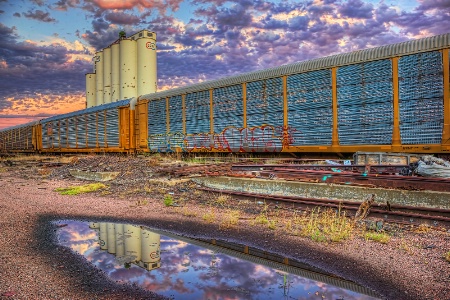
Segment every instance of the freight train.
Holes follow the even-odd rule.
[[[412,153],[450,153],[450,68],[449,61],[450,33],[441,35],[290,64],[222,79],[205,82],[160,92],[151,93],[108,103],[26,124],[0,130],[0,151],[53,153],[74,152],[124,152],[128,153],[151,152],[267,152],[350,153],[360,151],[403,152]]]

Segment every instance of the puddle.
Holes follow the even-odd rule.
[[[365,299],[375,299],[370,291],[353,283],[328,276],[287,266],[197,241],[154,230],[146,227],[126,224],[108,223],[92,223],[65,220],[57,223],[64,226],[57,229],[59,243],[82,255],[96,267],[102,270],[113,280],[119,283],[133,283],[144,289],[175,299],[330,299],[334,300]]]

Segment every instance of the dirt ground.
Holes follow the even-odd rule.
[[[199,191],[197,186],[186,177],[174,178],[172,171],[192,163],[154,157],[92,156],[58,158],[64,164],[55,164],[53,159],[16,160],[3,158],[0,162],[0,299],[163,299],[163,297],[142,290],[135,286],[116,284],[99,271],[93,268],[81,257],[57,245],[54,234],[57,229],[50,220],[71,219],[135,223],[195,238],[201,237],[236,242],[279,254],[308,264],[374,290],[382,299],[450,299],[450,264],[443,256],[450,251],[450,232],[441,228],[434,229],[392,226],[385,232],[390,238],[387,244],[365,239],[361,230],[355,230],[351,237],[340,242],[316,242],[309,237],[293,234],[281,220],[289,220],[293,215],[289,212],[277,212],[270,206],[266,212],[270,217],[279,217],[277,224],[271,227],[255,223],[255,218],[260,215],[263,208],[247,202]],[[69,169],[89,171],[115,171],[120,173],[114,180],[104,182],[108,186],[95,192],[74,196],[64,195],[54,192],[56,188],[91,183],[73,178],[69,173]],[[231,211],[239,210],[239,218],[235,224],[229,220]],[[174,206],[165,206],[164,199],[171,194]]]

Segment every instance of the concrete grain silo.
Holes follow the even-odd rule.
[[[115,254],[116,252],[116,243],[115,224],[113,223],[106,223],[107,225],[107,230],[108,250],[106,250],[110,253]]]
[[[144,30],[132,36],[137,40],[137,96],[139,96],[151,93],[155,93],[157,89],[157,71],[156,48],[156,33]]]
[[[141,260],[141,228],[138,226],[126,224],[124,224],[124,228],[125,250],[125,255],[133,258],[133,261],[137,261]]]
[[[121,256],[125,255],[124,233],[124,225],[122,224],[115,224],[115,233],[116,235],[115,240],[116,248],[116,256]]]
[[[94,73],[88,73],[85,75],[86,79],[86,108],[90,108],[91,107],[96,106],[96,74]]]
[[[107,227],[106,223],[102,222],[99,225],[99,239],[100,249],[105,250],[109,249],[108,248],[108,239],[107,241],[108,236],[107,231]]]
[[[141,254],[141,261],[147,263],[152,263],[160,261],[160,235],[142,227],[141,232],[141,243],[142,247]]]
[[[119,43],[120,51],[119,55],[120,73],[120,100],[135,97],[137,96],[136,83],[137,82],[136,78],[137,58],[136,60],[137,52],[137,48],[136,41],[131,39],[121,39]]]
[[[120,70],[119,57],[120,47],[118,42],[111,45],[111,80],[112,84],[111,89],[111,102],[115,102],[121,100],[120,97]]]
[[[103,55],[103,51],[97,51],[94,58],[95,64],[95,70],[96,76],[95,80],[96,84],[96,104],[97,106],[103,104]]]
[[[94,73],[90,73],[86,74],[86,101],[88,107],[114,102],[157,92],[157,68],[156,45],[156,33],[146,30],[142,30],[127,38],[124,32],[120,32],[119,39],[114,42],[109,46],[95,53],[94,62]]]
[[[111,103],[111,90],[112,86],[111,75],[111,49],[112,48],[108,47],[103,50],[103,56],[104,60],[103,65],[103,87],[104,85],[103,92],[103,103]]]

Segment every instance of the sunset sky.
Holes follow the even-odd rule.
[[[0,0],[0,129],[84,108],[85,102],[85,74],[93,71],[92,57],[95,51],[106,47],[118,38],[118,32],[124,30],[128,35],[147,28],[158,33],[158,91],[162,90],[315,58],[450,32],[450,0],[322,0],[305,1],[195,0],[188,1],[178,0]]]

